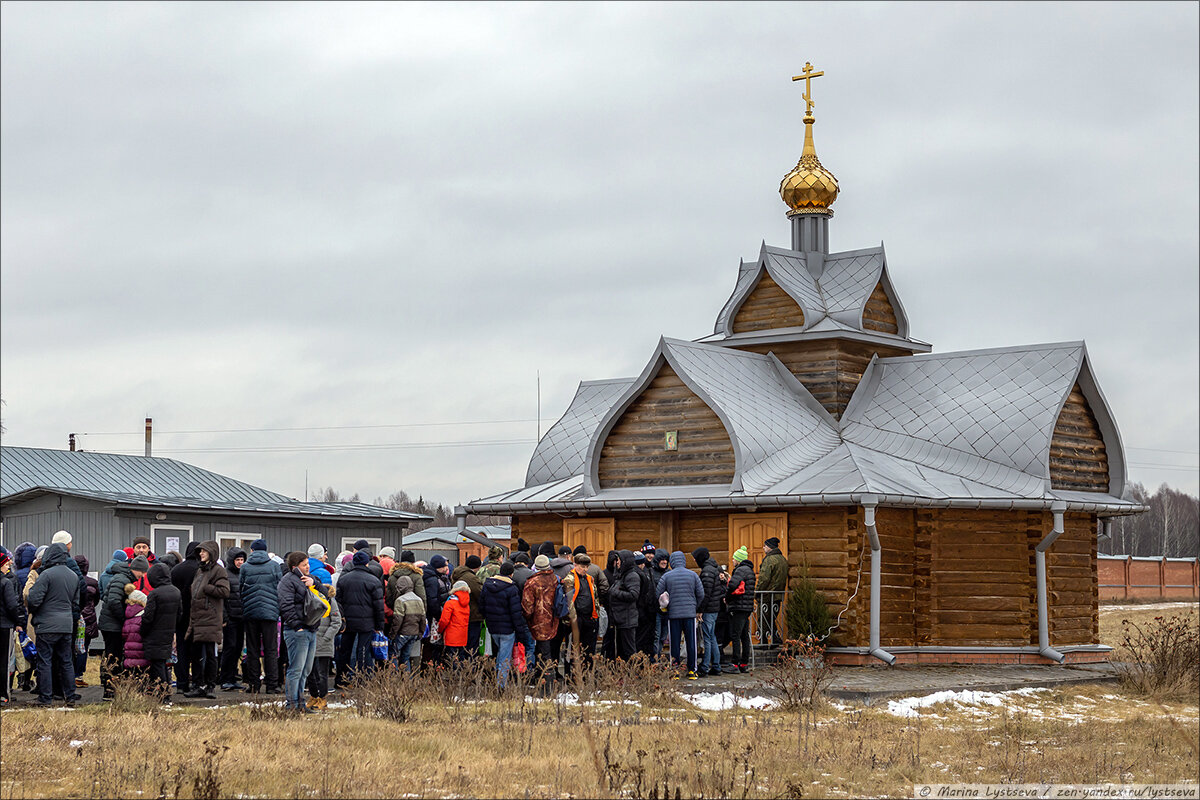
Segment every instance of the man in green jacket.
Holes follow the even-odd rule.
[[[770,639],[776,644],[782,644],[783,638],[780,633],[778,619],[787,588],[789,564],[779,548],[780,540],[774,536],[764,541],[765,556],[761,564],[756,590],[759,594],[761,619],[769,621]],[[767,639],[765,631],[759,635]]]

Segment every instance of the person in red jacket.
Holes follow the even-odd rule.
[[[445,602],[439,621],[438,629],[443,639],[446,657],[455,657],[459,660],[466,660],[470,655],[466,648],[468,641],[468,629],[470,618],[470,588],[465,581],[458,581],[452,586],[450,595]]]

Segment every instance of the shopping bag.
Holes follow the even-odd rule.
[[[77,655],[86,653],[86,624],[81,617],[77,622],[75,632],[74,643],[74,651]]]
[[[389,643],[385,635],[380,631],[375,631],[372,641],[372,648],[375,660],[386,661],[388,657],[388,651]]]
[[[599,610],[598,633],[598,640],[602,641],[608,629],[609,624],[609,620],[607,612],[602,606]]]
[[[512,659],[513,665],[518,673],[524,673],[527,667],[525,645],[519,642],[514,645],[512,653]]]
[[[481,624],[481,646],[479,652],[480,655],[489,656],[493,655],[491,643],[491,637],[488,635],[486,621]]]

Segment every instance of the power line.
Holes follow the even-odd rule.
[[[447,426],[510,424],[534,422],[538,420],[532,419],[488,420],[390,424],[331,426],[225,429],[197,430],[155,430],[154,434],[171,434],[175,435],[190,434],[273,432],[318,431],[406,428]],[[123,432],[88,432],[76,434],[82,436],[144,436],[144,431]]]
[[[1129,462],[1129,466],[1136,467],[1162,469],[1182,471],[1200,471],[1200,466],[1175,465],[1159,464],[1143,463]]]
[[[1195,455],[1197,451],[1185,451],[1136,447],[1130,447],[1127,449],[1134,450],[1178,454],[1191,455]]]

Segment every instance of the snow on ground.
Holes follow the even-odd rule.
[[[717,711],[740,707],[762,710],[774,708],[777,704],[775,700],[763,696],[747,697],[741,697],[731,692],[720,692],[718,693],[701,693],[684,695],[684,699],[703,710]]]
[[[1116,611],[1124,612],[1140,610],[1151,611],[1174,611],[1196,609],[1198,604],[1194,601],[1176,601],[1151,604],[1124,604],[1102,605],[1098,608],[1101,613]]]
[[[944,703],[952,703],[964,705],[978,705],[1000,706],[1005,705],[1017,696],[1027,697],[1035,693],[1049,691],[1044,688],[1027,687],[1019,689],[1001,692],[973,691],[969,690],[955,691],[947,690],[919,697],[909,697],[888,701],[887,712],[895,716],[904,717],[917,717],[920,713],[918,709]]]
[[[68,745],[72,748],[77,748],[94,743],[89,740],[71,740]]]

